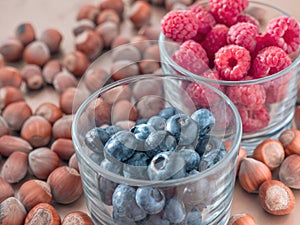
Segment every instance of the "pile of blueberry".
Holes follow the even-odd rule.
[[[197,174],[209,168],[217,163],[225,156],[226,152],[225,146],[221,139],[209,133],[215,124],[215,118],[210,110],[203,108],[196,110],[189,116],[185,114],[175,107],[167,107],[159,112],[158,114],[147,119],[138,120],[134,126],[129,130],[125,130],[115,125],[111,125],[105,128],[95,127],[88,131],[85,137],[85,144],[94,152],[91,156],[102,168],[125,177],[129,178],[162,182],[166,180],[183,178],[188,176]],[[201,211],[197,208],[191,208],[187,209],[182,201],[180,201],[172,191],[148,186],[134,187],[124,184],[117,184],[101,176],[98,183],[101,199],[105,204],[113,206],[113,217],[116,224],[138,224],[145,225],[150,224],[154,225],[159,224],[177,224],[200,225],[202,216]]]

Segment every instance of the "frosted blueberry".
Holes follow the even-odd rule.
[[[202,136],[203,136],[209,133],[215,124],[215,118],[211,111],[207,109],[203,108],[201,108],[192,113],[191,118],[197,122],[199,127],[199,135]]]

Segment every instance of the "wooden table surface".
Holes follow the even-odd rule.
[[[86,3],[94,3],[97,1],[87,0],[71,0],[67,1],[55,0],[0,0],[0,41],[10,36],[12,36],[17,25],[25,21],[31,22],[36,30],[37,34],[41,33],[43,29],[51,27],[58,29],[63,33],[64,37],[62,44],[62,52],[68,52],[74,49],[74,38],[72,33],[72,29],[75,25],[76,14],[80,6]],[[300,190],[295,190],[296,200],[296,206],[293,212],[286,216],[273,216],[268,214],[261,208],[256,194],[249,194],[242,190],[237,182],[234,192],[232,210],[232,214],[246,212],[251,214],[255,219],[259,225],[300,225]],[[300,20],[300,0],[261,0],[263,2],[269,3],[281,8],[293,16]],[[46,99],[57,103],[57,97],[54,93],[51,88],[47,89],[27,97],[28,100],[34,109],[40,103]],[[72,204],[64,206],[62,205],[55,205],[62,216],[72,210],[80,210],[87,211],[83,195],[79,200]],[[153,12],[153,20],[158,20],[162,11]]]

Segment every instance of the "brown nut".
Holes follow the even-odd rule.
[[[25,99],[23,94],[20,89],[12,86],[6,86],[1,88],[0,89],[0,108],[1,110],[5,108],[5,107],[11,103],[20,101],[24,101]]]
[[[106,9],[102,11],[101,12],[97,17],[96,22],[97,26],[98,25],[104,22],[109,21],[113,22],[117,24],[120,24],[120,20],[121,20],[119,16],[115,10],[111,9]]]
[[[80,225],[94,225],[94,224],[89,216],[85,213],[81,211],[72,211],[65,215],[65,216],[62,221],[62,225],[75,225],[73,224]]]
[[[111,105],[104,100],[104,99],[100,97],[96,99],[89,105],[89,106],[86,113],[89,118],[95,118],[95,122],[97,126],[100,126],[104,124],[110,124],[111,122]]]
[[[20,87],[22,83],[22,76],[19,70],[13,67],[8,66],[0,68],[0,87],[8,86],[12,86],[17,88],[21,88]]]
[[[33,149],[29,142],[19,137],[15,136],[8,135],[4,135],[0,137],[0,155],[7,157],[16,151],[20,151],[26,153],[28,153]]]
[[[0,215],[1,221],[0,219],[1,225],[23,225],[24,220],[27,214],[25,207],[23,205],[17,198],[13,197],[9,197],[0,204]]]
[[[66,69],[77,77],[81,77],[84,74],[87,69],[89,65],[89,61],[86,55],[79,51],[75,51],[68,54],[64,57],[63,64],[66,68]]]
[[[85,100],[83,99],[78,99],[81,97],[78,93],[77,95],[77,88],[73,87],[70,87],[68,88],[62,92],[59,98],[59,106],[63,113],[68,114],[75,114],[80,104],[81,103]],[[75,103],[74,101],[76,101],[76,105]]]
[[[22,138],[26,140],[34,147],[40,147],[45,146],[49,143],[51,139],[52,129],[50,122],[43,117],[41,116],[33,115],[27,119],[22,126],[20,134]]]
[[[142,56],[144,52],[148,47],[152,46],[151,45],[151,42],[145,37],[147,36],[139,35],[135,35],[131,37],[130,44],[131,44],[137,48],[141,54]]]
[[[101,11],[107,9],[112,9],[116,11],[121,18],[124,10],[124,4],[123,0],[104,0],[100,2],[99,7]]]
[[[51,84],[53,83],[54,78],[58,73],[62,71],[62,65],[59,60],[54,59],[49,61],[44,65],[42,72],[42,75],[46,83]]]
[[[300,130],[291,128],[284,131],[280,134],[279,140],[282,144],[284,148],[286,155],[296,154],[300,154]]]
[[[128,13],[129,18],[136,28],[140,28],[144,25],[150,22],[152,11],[151,5],[148,2],[144,1],[137,1],[132,4]]]
[[[26,23],[22,23],[17,26],[16,31],[15,33],[17,38],[25,45],[27,45],[35,40],[35,31],[31,23],[25,22]]]
[[[53,195],[54,200],[58,203],[64,204],[68,204],[73,202],[77,200],[82,194],[83,193],[83,189],[81,180],[80,175],[76,169],[71,168],[67,166],[61,166],[54,170],[49,176],[47,180],[47,182],[50,186],[52,195]]]
[[[86,71],[86,73],[83,79],[83,82],[90,92],[94,92],[104,86],[104,84],[112,82],[111,81],[110,76],[104,69],[97,67],[93,68],[92,68]]]
[[[272,175],[270,169],[263,163],[255,159],[246,157],[241,161],[239,171],[238,177],[239,181],[240,184],[243,189],[248,192],[251,193],[257,192],[261,184],[267,180],[271,180],[272,179]]]
[[[52,124],[63,116],[63,114],[60,108],[55,104],[51,102],[44,102],[37,106],[37,107],[35,110],[34,115],[42,116],[43,117],[47,120]]]
[[[262,162],[270,168],[270,170],[273,170],[280,166],[280,165],[284,159],[285,155],[285,152],[283,146],[280,141],[273,139],[267,139],[263,141],[254,149],[253,154],[253,158],[254,158]]]
[[[47,45],[50,52],[52,54],[59,52],[60,46],[63,39],[61,32],[56,29],[52,28],[48,28],[42,32],[40,37],[39,40],[43,42]]]
[[[18,191],[16,196],[23,204],[27,210],[28,211],[34,207],[36,205],[40,203],[51,203],[52,199],[52,196],[49,184],[47,182],[39,180],[33,179],[25,182],[21,185]]]
[[[25,219],[24,225],[35,225],[39,224],[48,225],[59,225],[61,224],[61,220],[59,215],[55,208],[51,205],[48,203],[39,203],[30,210],[27,215]]]
[[[146,48],[144,52],[143,53],[143,59],[147,59],[152,60],[158,62],[160,62],[160,53],[158,44],[154,44]]]
[[[117,48],[118,47],[122,45],[129,44],[130,42],[130,41],[129,37],[128,37],[124,35],[120,35],[116,37],[113,41],[111,45],[111,49]]]
[[[50,57],[50,51],[48,47],[44,42],[38,41],[34,41],[25,47],[23,54],[23,58],[26,63],[31,64],[35,64],[39,66],[43,66],[44,65],[49,61]]]
[[[70,158],[68,164],[68,166],[75,169],[79,172],[80,172],[79,165],[78,161],[76,157],[76,153],[74,153]]]
[[[10,130],[7,123],[3,117],[1,115],[0,117],[0,137],[5,136],[3,135],[8,135],[10,131]],[[1,159],[0,161],[1,163]]]
[[[139,69],[138,64],[132,61],[128,60],[121,60],[113,63],[111,70],[113,80],[115,81],[130,77],[130,76],[134,76],[139,74]]]
[[[139,69],[142,75],[143,74],[151,74],[158,70],[160,67],[160,63],[152,60],[141,60],[143,61],[139,62]]]
[[[279,180],[291,188],[298,189],[300,189],[300,155],[293,154],[285,158],[279,168]]]
[[[120,25],[112,21],[105,21],[97,26],[95,30],[96,34],[100,37],[103,42],[103,46],[106,48],[110,48],[113,41],[119,34],[120,32]]]
[[[73,29],[73,33],[75,37],[76,36],[80,34],[85,31],[93,31],[95,27],[95,25],[92,20],[86,19],[81,19],[83,20],[76,21],[76,23]]]
[[[38,148],[28,154],[28,162],[31,173],[36,177],[40,179],[47,179],[50,173],[60,165],[60,159],[58,155],[53,151],[46,147],[40,147],[42,148]]]
[[[3,67],[7,66],[6,65],[3,55],[0,53],[0,68]]]
[[[66,71],[60,71],[55,77],[53,81],[53,85],[55,90],[60,94],[68,88],[71,87],[76,87],[78,83],[74,75]]]
[[[120,85],[113,88],[112,88],[101,95],[101,96],[107,103],[112,104],[116,103],[117,101],[124,100],[130,100],[131,94],[131,88],[127,85]]]
[[[155,26],[151,24],[147,24],[143,26],[139,29],[138,34],[141,35],[145,36],[148,40],[158,40],[159,38],[160,33],[161,31],[160,27]]]
[[[11,62],[19,60],[21,58],[24,47],[21,41],[15,38],[10,38],[1,43],[0,48],[0,52],[5,60],[9,62]]]
[[[98,34],[93,31],[83,31],[83,32],[76,36],[75,39],[75,46],[76,50],[83,52],[90,60],[94,60],[96,58],[102,53],[103,47],[103,41],[99,36]]]
[[[145,96],[139,99],[138,104],[137,102],[136,107],[138,112],[139,118],[150,118],[150,117],[158,114],[165,106],[165,102],[163,98],[162,97],[153,95],[154,96]]]
[[[53,125],[52,130],[52,134],[54,139],[63,138],[65,138],[72,139],[71,130],[72,123],[73,119],[73,115],[64,115],[64,116],[56,121]]]
[[[135,84],[133,88],[133,95],[136,100],[138,100],[145,96],[151,96],[149,95],[157,96],[161,96],[163,95],[162,88],[162,81],[158,79],[148,80],[140,80],[137,82]]]
[[[127,62],[134,63],[139,62],[142,58],[142,57],[141,53],[137,47],[132,44],[127,44],[129,45],[122,45],[118,47],[113,49],[111,57],[113,62],[121,61],[126,60]]]
[[[231,216],[229,220],[227,225],[257,225],[257,224],[254,219],[250,214],[246,213],[241,213],[239,214],[235,214]]]
[[[259,191],[259,196],[260,202],[264,210],[273,215],[284,215],[288,214],[294,209],[295,205],[295,198],[294,194],[290,188],[280,181],[276,180],[269,180],[267,181],[266,181],[260,186]]]
[[[42,71],[40,67],[34,64],[26,64],[21,71],[23,79],[25,82],[27,88],[31,90],[36,90],[41,89],[44,85],[45,83],[42,75]]]
[[[27,154],[23,152],[15,151],[10,155],[4,163],[2,168],[1,175],[8,183],[16,183],[20,181],[26,176],[28,168],[28,164],[27,159],[28,155]]]
[[[125,120],[136,121],[137,119],[137,111],[135,107],[130,101],[126,100],[121,100],[113,104],[111,112],[111,119],[113,125],[119,121],[123,121]]]
[[[57,154],[60,158],[60,159],[68,161],[75,152],[75,149],[73,143],[71,139],[61,138],[57,139],[51,144],[51,145],[50,149]]]
[[[10,128],[13,130],[19,131],[23,125],[26,120],[32,115],[32,111],[28,103],[24,101],[19,101],[21,102],[14,102],[5,107],[2,113],[2,115],[5,120]]]
[[[14,195],[14,190],[12,186],[3,178],[0,175],[0,203],[4,201],[6,199],[10,197],[13,197]]]
[[[99,8],[95,5],[91,4],[85,4],[81,6],[77,14],[77,20],[87,19],[92,21],[96,21],[96,19],[98,16],[100,12]]]

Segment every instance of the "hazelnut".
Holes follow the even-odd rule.
[[[16,151],[20,151],[26,153],[28,153],[33,149],[29,142],[19,137],[15,136],[8,135],[4,135],[0,137],[0,155],[2,155],[5,157],[7,157]]]
[[[34,64],[26,64],[21,71],[24,82],[25,80],[26,86],[27,88],[31,90],[36,90],[42,88],[44,85],[44,80],[42,75],[42,71],[40,67]]]
[[[7,123],[3,117],[1,115],[0,117],[0,137],[5,136],[3,135],[8,135],[10,131],[10,130]],[[1,159],[0,161],[1,163]]]
[[[76,153],[72,153],[74,154],[70,157],[68,164],[68,166],[75,169],[79,172],[80,171],[79,166],[78,159],[77,161]]]
[[[83,20],[76,21],[75,27],[73,29],[73,34],[76,36],[80,34],[85,31],[93,31],[95,29],[95,25],[92,20],[86,19],[81,19]]]
[[[52,124],[63,116],[63,114],[61,110],[56,104],[49,102],[44,102],[39,105],[38,106],[35,110],[34,115],[42,116],[43,117],[47,120]]]
[[[0,52],[0,68],[3,67],[5,67],[6,66],[4,58],[2,54]]]
[[[158,44],[154,44],[146,48],[144,52],[143,53],[143,59],[148,59],[158,62],[160,62],[160,53]]]
[[[106,48],[110,48],[113,41],[119,34],[120,33],[119,29],[120,30],[119,24],[116,23],[112,21],[105,21],[97,26],[95,30],[96,34],[100,37],[103,42],[103,46]]]
[[[123,35],[120,35],[118,36],[112,41],[111,48],[112,49],[116,48],[122,45],[125,45],[130,43],[130,39],[127,37]]]
[[[35,115],[33,115],[27,119],[22,126],[20,134],[22,138],[26,140],[34,147],[40,147],[45,146],[49,143],[51,139],[52,129],[51,124],[44,117]]]
[[[262,162],[270,168],[270,170],[273,170],[280,166],[280,165],[284,159],[285,155],[284,149],[280,141],[273,139],[267,139],[263,141],[254,149],[253,154],[253,158],[254,158]]]
[[[259,196],[260,202],[264,210],[273,215],[284,215],[288,214],[294,209],[295,205],[295,197],[291,189],[283,183],[281,181],[275,180],[268,180],[263,183],[262,184],[259,189]]]
[[[39,40],[43,42],[47,45],[49,50],[51,54],[57,53],[59,51],[60,47],[63,37],[61,33],[61,32],[56,29],[52,28],[48,28],[42,32],[40,37]]]
[[[160,27],[155,26],[150,24],[146,24],[144,25],[139,29],[138,34],[141,35],[145,36],[148,40],[158,40],[159,38],[160,33],[161,31]]]
[[[60,71],[55,77],[53,81],[53,85],[55,90],[60,94],[68,88],[71,87],[76,87],[78,83],[74,75],[66,71]]]
[[[42,75],[44,79],[45,82],[49,84],[52,84],[55,76],[60,72],[62,71],[62,65],[59,60],[54,59],[49,61],[44,65],[42,72]]]
[[[73,224],[82,225],[94,225],[94,224],[89,216],[85,213],[81,211],[72,211],[65,215],[65,216],[62,221],[62,225],[75,225]]]
[[[23,58],[26,63],[31,64],[35,64],[39,66],[43,66],[44,65],[49,61],[50,57],[50,51],[48,47],[44,42],[38,41],[34,41],[25,47],[23,54]]]
[[[124,4],[123,0],[102,0],[99,5],[100,10],[102,11],[106,9],[112,9],[116,11],[120,17],[121,17],[124,11]]]
[[[87,70],[85,75],[83,81],[85,85],[88,89],[90,92],[94,92],[102,87],[107,83],[111,82],[110,77],[110,76],[104,69],[97,67],[96,67],[88,70]]]
[[[1,175],[8,183],[16,183],[20,181],[26,176],[28,168],[27,155],[27,154],[23,152],[15,151],[10,155],[4,163],[2,168]]]
[[[104,99],[100,97],[96,99],[90,104],[88,109],[87,112],[89,118],[95,118],[95,125],[100,126],[104,124],[110,124],[111,122],[111,105],[104,100]]]
[[[21,88],[20,87],[22,83],[22,76],[19,70],[13,67],[5,66],[7,67],[4,67],[0,68],[0,87],[8,86],[12,86],[17,88]]]
[[[18,101],[20,102],[15,102],[11,103],[5,108],[4,109],[2,115],[5,120],[10,128],[13,130],[19,131],[23,125],[26,120],[32,115],[32,111],[29,105],[29,104],[24,101]]]
[[[121,121],[117,121],[115,124],[115,125],[120,127],[125,130],[130,130],[130,128],[131,128],[137,123],[134,121],[127,120],[123,120]]]
[[[24,96],[20,89],[12,86],[5,86],[1,88],[0,89],[0,109],[3,109],[11,103],[21,101],[25,101]]]
[[[74,98],[76,94],[77,90],[78,89],[74,87],[70,87],[68,88],[62,92],[59,98],[59,103],[60,109],[61,109],[63,113],[68,114],[72,114],[76,112],[75,108],[74,110],[73,108],[73,104]]]
[[[92,31],[83,31],[83,32],[76,36],[75,39],[75,46],[76,50],[83,52],[90,60],[94,60],[95,59],[102,53],[103,45],[103,41],[96,32]]]
[[[101,12],[98,16],[96,20],[96,24],[98,25],[104,22],[109,21],[113,22],[117,24],[120,24],[120,20],[121,20],[119,16],[115,10],[111,9],[106,9],[102,11]]]
[[[241,213],[239,214],[235,214],[231,216],[229,220],[227,225],[257,225],[257,224],[254,219],[250,214],[246,213]]]
[[[295,107],[295,113],[294,118],[295,128],[300,129],[300,105],[298,105],[300,102],[300,91],[298,91],[298,96],[297,105]],[[300,83],[299,81],[299,85],[300,87]]]
[[[64,160],[68,161],[73,154],[75,153],[75,149],[73,143],[71,139],[61,138],[57,139],[51,144],[51,150],[57,154],[62,160]]]
[[[77,77],[81,77],[85,72],[87,69],[89,65],[89,61],[86,55],[79,51],[75,51],[65,55],[63,62],[63,64],[66,68],[66,69]]]
[[[128,13],[129,18],[136,28],[139,28],[146,24],[150,22],[152,11],[151,5],[148,2],[144,1],[137,1],[132,4]]]
[[[48,183],[44,181],[34,179],[25,182],[21,185],[17,193],[17,197],[23,204],[28,211],[34,207],[36,205],[40,203],[51,203],[52,199],[52,197],[50,187]]]
[[[116,103],[117,101],[124,100],[130,100],[131,94],[131,88],[127,85],[121,85],[117,86],[108,90],[100,96],[107,102],[107,103],[112,104]]]
[[[152,60],[143,60],[139,62],[139,69],[142,74],[151,74],[153,73],[160,68],[160,63]]]
[[[92,21],[96,21],[97,16],[98,16],[100,11],[98,7],[96,5],[90,4],[85,4],[81,6],[77,14],[77,20],[87,19]]]
[[[116,122],[125,120],[136,121],[137,119],[137,111],[135,107],[130,101],[126,100],[121,100],[113,104],[111,111],[111,116],[112,124],[115,124]]]
[[[77,200],[82,194],[83,193],[83,189],[81,180],[80,175],[76,169],[71,168],[67,166],[62,166],[57,168],[48,176],[47,182],[50,186],[52,195],[53,195],[54,200],[58,203],[64,204],[68,204],[73,202]]]
[[[130,77],[131,76],[135,76],[139,74],[139,69],[138,64],[132,61],[128,60],[122,60],[114,62],[111,69],[112,77],[115,81]]]
[[[129,45],[122,45],[118,47],[113,49],[111,57],[113,62],[126,60],[131,62],[132,63],[139,62],[142,58],[142,57],[141,53],[137,47],[131,44],[127,44]]]
[[[22,42],[19,40],[15,38],[10,38],[1,43],[0,48],[0,52],[6,61],[12,62],[20,59],[22,55],[23,49],[24,48]]]
[[[131,37],[130,44],[131,44],[137,48],[142,55],[145,50],[146,49],[152,44],[150,42],[145,36],[141,35],[133,35],[135,36]]]
[[[139,99],[139,100],[136,105],[137,110],[138,112],[139,118],[150,118],[150,117],[158,114],[159,112],[160,111],[165,108],[165,102],[163,98],[162,97],[153,95],[154,96],[149,95],[151,96],[145,96]]]
[[[241,161],[238,176],[239,182],[243,189],[248,192],[251,193],[257,192],[260,186],[264,181],[272,179],[272,175],[270,169],[263,163],[262,162],[252,158],[248,158],[246,157]]]
[[[284,130],[280,135],[279,138],[279,140],[282,144],[284,148],[286,155],[296,154],[300,154],[300,130],[291,128],[291,129]]]
[[[0,216],[1,220],[0,221],[2,225],[23,225],[23,223],[27,213],[25,208],[23,205],[17,198],[13,197],[9,197],[0,204]]]
[[[140,80],[136,82],[132,90],[134,98],[138,100],[145,96],[151,96],[149,95],[157,96],[161,96],[163,95],[162,90],[162,81],[158,79],[152,79],[154,80],[147,79],[145,80]]]
[[[0,203],[4,201],[6,199],[10,197],[13,197],[14,195],[14,190],[12,186],[3,178],[0,175]]]
[[[49,225],[59,225],[61,224],[61,220],[59,215],[55,208],[51,205],[48,203],[39,203],[30,210],[27,215],[25,219],[24,225],[34,225],[38,224]]]
[[[27,45],[35,40],[35,31],[31,23],[25,22],[26,23],[22,23],[17,26],[16,31],[15,33],[17,38],[25,45]]]
[[[279,180],[291,188],[298,189],[300,189],[300,155],[293,154],[285,158],[279,168]]]
[[[53,125],[52,130],[52,134],[54,139],[63,138],[65,138],[72,139],[71,130],[72,123],[73,119],[73,115],[64,115],[64,116],[56,121]]]
[[[37,148],[33,151],[29,153],[28,158],[28,162],[30,170],[34,176],[40,179],[47,179],[50,173],[60,165],[60,159],[56,152],[53,151],[46,147],[40,147],[42,148]]]

